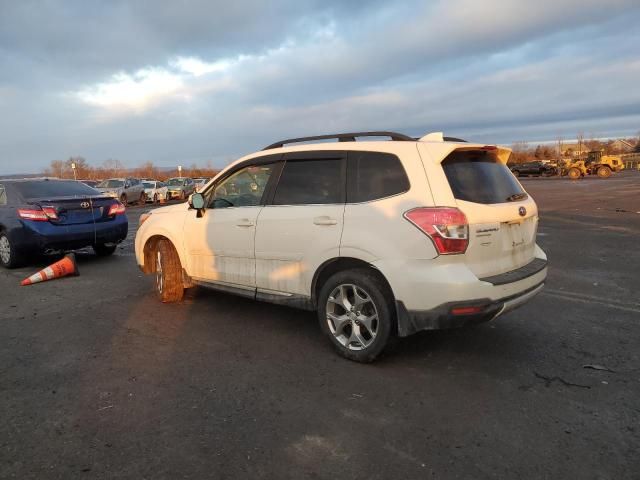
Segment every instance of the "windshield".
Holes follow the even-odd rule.
[[[96,188],[119,188],[123,186],[124,182],[121,180],[117,180],[111,179],[113,180],[105,180],[98,184]]]
[[[170,186],[181,186],[183,185],[185,180],[183,179],[176,178],[172,178],[167,181],[167,185]]]
[[[155,186],[153,182],[143,182],[143,185],[145,189],[153,189]]]
[[[506,166],[497,160],[492,152],[482,151],[454,151],[441,163],[455,198],[461,200],[484,204],[492,204],[508,202],[526,198],[525,192]]]
[[[27,181],[14,183],[14,187],[24,199],[41,198],[47,198],[73,196],[93,196],[100,195],[99,192],[81,182],[71,181],[47,180],[42,180],[38,181]]]

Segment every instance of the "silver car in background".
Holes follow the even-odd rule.
[[[146,200],[143,184],[139,179],[133,178],[111,178],[100,182],[95,188],[99,191],[107,195],[117,199],[125,206],[131,203],[145,204]]]

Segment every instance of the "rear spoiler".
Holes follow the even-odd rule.
[[[476,151],[481,150],[493,153],[499,162],[506,165],[510,157],[512,151],[510,148],[494,145],[457,143],[449,142],[433,142],[429,144],[428,151],[429,155],[436,163],[440,163],[450,155],[453,151]]]

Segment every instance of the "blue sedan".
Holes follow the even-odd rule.
[[[22,264],[29,256],[52,252],[71,250],[91,246],[97,255],[104,256],[112,254],[120,242],[126,238],[128,230],[128,222],[125,212],[125,208],[118,200],[102,195],[96,190],[80,182],[65,180],[44,179],[4,180],[0,179],[0,264],[7,268],[14,268]]]

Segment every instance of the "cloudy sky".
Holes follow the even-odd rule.
[[[356,130],[396,130],[416,136],[433,130],[478,141],[500,142],[552,140],[560,135],[568,139],[583,130],[586,136],[636,135],[640,128],[640,2],[636,0],[468,0],[398,1],[315,0],[182,1],[0,0],[0,173],[39,172],[53,160],[80,155],[96,166],[111,157],[131,167],[148,160],[166,166],[214,163],[216,167],[281,138]]]

